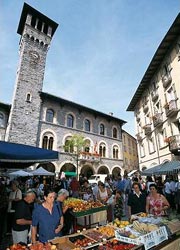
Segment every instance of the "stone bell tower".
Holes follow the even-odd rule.
[[[6,141],[25,144],[35,146],[37,146],[37,141],[40,116],[41,105],[40,92],[42,91],[46,60],[47,52],[49,48],[51,40],[57,28],[58,24],[33,8],[24,2],[24,4],[18,28],[17,33],[21,35],[19,54],[20,54],[19,63],[17,71],[16,81],[11,110],[6,135]]]

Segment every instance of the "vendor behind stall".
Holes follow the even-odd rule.
[[[83,183],[83,184],[80,188],[79,192],[79,196],[84,200],[88,200],[93,199],[93,192],[92,188],[89,184],[88,180],[84,180]]]
[[[150,192],[147,198],[146,203],[146,212],[154,215],[159,216],[166,215],[166,213],[169,207],[170,207],[169,203],[165,197],[157,192],[157,186],[156,184],[152,184],[149,186]]]
[[[146,210],[146,196],[145,194],[141,192],[140,187],[140,183],[136,182],[134,182],[132,188],[133,188],[133,192],[129,194],[128,200],[129,216],[130,218],[132,214],[136,214],[141,212],[145,212]]]

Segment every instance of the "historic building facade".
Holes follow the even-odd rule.
[[[0,140],[3,140],[4,142],[5,138],[6,131],[9,115],[11,106],[9,104],[1,103],[0,101]]]
[[[122,130],[122,135],[123,153],[123,162],[124,169],[128,171],[129,173],[129,170],[138,170],[139,168],[138,157],[137,144],[137,140],[131,135],[126,131],[124,130]]]
[[[179,14],[160,44],[137,89],[128,107],[127,111],[134,111],[138,144],[139,162],[140,169],[146,169],[174,159],[179,159],[180,155],[180,14]]]
[[[122,126],[126,122],[109,114],[103,113],[73,102],[42,92],[43,82],[47,52],[50,46],[51,40],[57,28],[58,24],[53,21],[27,4],[24,4],[17,33],[21,35],[20,44],[20,58],[18,67],[13,99],[10,114],[6,104],[6,111],[3,112],[3,106],[0,106],[0,115],[4,115],[0,122],[4,121],[2,128],[0,128],[1,139],[6,141],[25,144],[60,151],[60,160],[49,164],[45,167],[58,173],[62,171],[75,171],[78,165],[78,172],[89,176],[94,173],[104,173],[117,175],[119,173],[123,174],[124,170],[123,162],[122,131]],[[86,142],[86,146],[78,158],[78,160],[72,152],[64,149],[66,142],[75,134],[81,134]],[[9,114],[9,122],[6,122]]]

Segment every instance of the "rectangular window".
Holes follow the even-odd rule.
[[[171,87],[167,92],[166,98],[167,96],[167,102],[171,102],[169,101],[174,100],[177,98],[175,98],[175,94],[173,88]]]
[[[140,157],[144,157],[145,155],[145,151],[144,144],[140,144],[142,145],[139,145],[140,149]]]
[[[148,141],[148,146],[150,155],[151,154],[155,152],[155,149],[154,138],[149,138]]]
[[[159,148],[162,148],[166,146],[167,145],[164,140],[165,140],[166,136],[166,129],[164,129],[158,133],[158,138]]]

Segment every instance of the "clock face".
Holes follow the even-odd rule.
[[[34,64],[35,64],[39,62],[40,58],[39,54],[38,53],[38,52],[31,50],[30,52],[29,50],[30,62]]]

